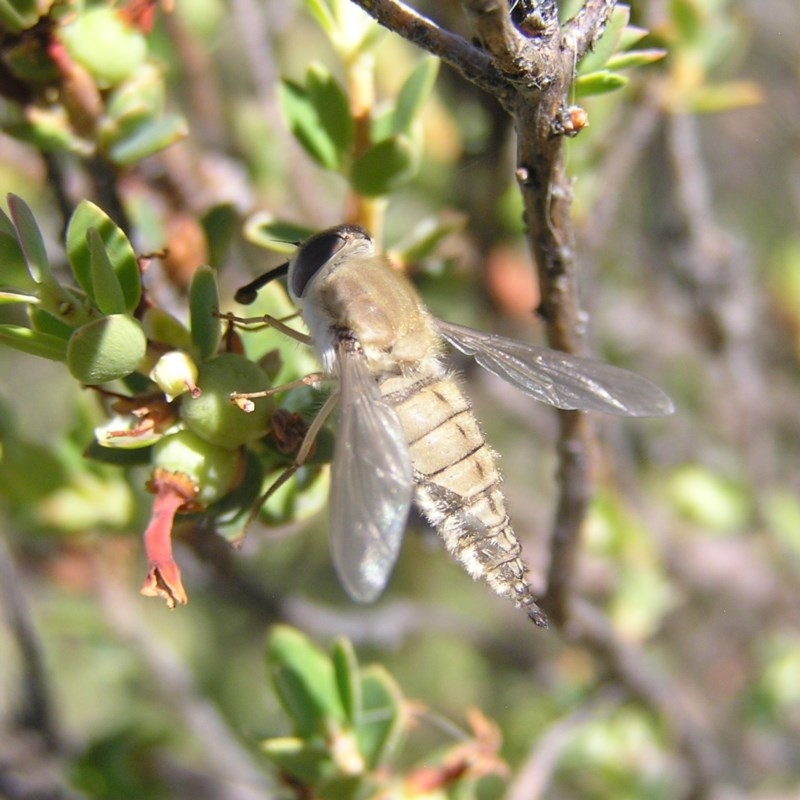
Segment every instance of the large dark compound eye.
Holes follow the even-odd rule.
[[[358,240],[371,241],[369,236],[363,229],[350,225],[346,225],[324,231],[311,237],[302,245],[294,260],[290,274],[291,293],[296,297],[302,296],[310,280],[338,253],[349,243]]]

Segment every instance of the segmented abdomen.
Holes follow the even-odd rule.
[[[396,409],[408,441],[415,474],[415,500],[421,512],[442,537],[448,549],[474,578],[483,578],[499,594],[509,598],[522,607],[537,624],[546,625],[525,575],[527,568],[520,557],[521,547],[510,525],[495,456],[486,443],[469,403],[456,380],[436,362],[428,371],[408,375],[387,377],[380,383],[383,397]]]

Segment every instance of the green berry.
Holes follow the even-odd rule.
[[[211,444],[187,430],[164,436],[153,446],[152,455],[153,468],[159,468],[171,473],[180,473],[188,476],[198,489],[195,499],[206,506],[221,498],[231,489],[239,470],[240,456],[238,452]]]
[[[241,355],[229,353],[220,355],[200,365],[197,384],[202,394],[196,398],[184,393],[181,398],[180,416],[187,428],[210,443],[234,449],[267,433],[273,404],[266,398],[256,399],[252,413],[247,413],[230,400],[231,393],[255,392],[270,388],[269,379],[261,368]]]

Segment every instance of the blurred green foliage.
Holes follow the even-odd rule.
[[[534,337],[528,313],[516,320],[502,298],[534,288],[527,262],[519,284],[510,276],[523,255],[499,248],[520,231],[520,205],[506,148],[507,124],[490,104],[344,0],[252,4],[250,11],[213,0],[178,2],[175,14],[138,15],[134,4],[1,1],[0,185],[13,194],[0,220],[0,364],[3,369],[0,468],[3,525],[44,654],[47,686],[73,748],[62,754],[71,787],[91,798],[195,797],[193,780],[221,799],[243,784],[256,796],[299,796],[298,783],[328,797],[372,797],[387,787],[401,797],[500,798],[526,784],[553,798],[677,798],[687,795],[692,767],[682,735],[618,677],[612,659],[566,637],[540,634],[463,575],[414,524],[388,595],[375,610],[353,610],[335,585],[317,512],[325,505],[329,434],[311,464],[271,498],[243,553],[233,553],[218,536],[237,541],[259,494],[291,460],[255,427],[239,449],[188,436],[174,376],[149,377],[161,355],[179,350],[200,370],[225,349],[257,362],[266,383],[279,385],[317,368],[309,351],[270,330],[234,331],[213,313],[233,309],[233,291],[308,232],[353,214],[372,225],[443,316]],[[702,729],[720,767],[705,784],[743,797],[794,796],[800,786],[800,655],[794,602],[800,558],[797,414],[800,262],[792,175],[797,156],[787,44],[800,36],[795,19],[781,24],[779,3],[765,3],[759,13],[731,0],[680,0],[619,6],[594,52],[578,66],[574,99],[584,104],[590,125],[569,144],[577,214],[592,269],[584,278],[599,351],[660,381],[680,402],[677,418],[633,427],[602,423],[597,495],[586,525],[579,591],[607,614],[620,641],[641,651],[648,676],[665,679]],[[720,217],[751,253],[704,291],[730,291],[719,300],[733,331],[729,355],[702,344],[706,317],[691,310],[700,291],[658,259],[668,247],[650,225],[659,216],[675,241],[680,228],[662,204],[671,172],[658,143],[675,117],[696,114]],[[494,387],[475,383],[469,390],[503,463],[512,511],[533,566],[541,568],[553,494],[552,419]],[[175,532],[192,602],[176,616],[130,593],[144,565],[137,538],[147,527],[147,483],[169,437],[200,460],[208,507],[179,515]],[[0,633],[0,747],[13,740],[27,663],[9,626]],[[269,286],[247,313],[285,318],[295,311],[280,286]],[[281,407],[310,420],[322,400],[307,386],[279,397]],[[270,686],[262,669],[268,623],[286,619],[321,642],[346,633],[325,649],[285,626],[273,628],[267,645]],[[124,404],[79,385],[113,380],[112,390],[141,402]],[[609,207],[619,208],[600,235],[591,226]],[[699,263],[711,263],[724,244],[715,237]],[[531,764],[539,784],[523,783]],[[758,324],[735,334],[753,314]]]

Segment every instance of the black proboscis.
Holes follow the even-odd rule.
[[[234,296],[235,301],[242,305],[250,305],[255,301],[259,290],[273,280],[287,276],[290,262],[286,262],[263,274],[244,286],[238,289]]]

